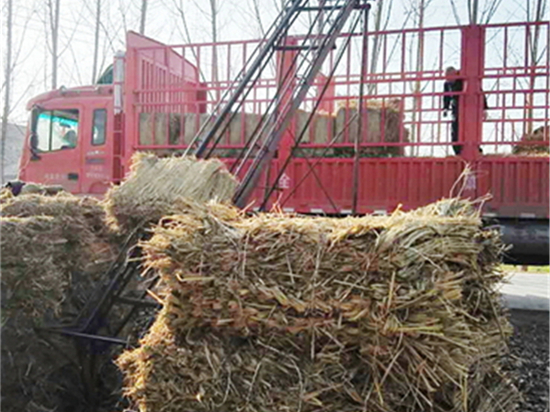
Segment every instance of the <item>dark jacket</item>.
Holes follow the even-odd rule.
[[[443,100],[443,110],[451,110],[453,114],[456,114],[458,110],[459,95],[444,95]],[[444,82],[444,93],[460,93],[463,89],[463,79],[456,79],[454,80]],[[487,110],[488,106],[486,97],[484,95],[484,109]]]

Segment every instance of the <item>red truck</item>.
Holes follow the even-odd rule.
[[[359,61],[352,46],[341,56],[343,63],[334,69],[337,50],[331,51],[286,130],[247,202],[252,209],[276,206],[288,212],[334,215],[373,213],[386,214],[397,208],[411,209],[454,194],[474,198],[490,195],[483,208],[486,223],[500,225],[506,241],[514,244],[509,260],[526,264],[548,264],[549,156],[523,153],[516,148],[548,144],[548,139],[550,51],[546,47],[541,58],[516,61],[511,50],[521,46],[527,57],[530,37],[535,30],[548,37],[549,22],[454,26],[367,33],[367,45],[376,45],[377,50],[368,54],[370,61]],[[129,31],[126,52],[117,54],[113,64],[94,85],[55,90],[35,97],[28,104],[30,118],[19,180],[60,185],[75,194],[102,196],[111,185],[120,183],[129,167],[131,156],[137,151],[151,151],[163,155],[185,152],[205,121],[217,112],[227,90],[262,41],[241,41],[168,46]],[[233,113],[211,154],[222,159],[241,178],[247,167],[235,167],[242,152],[251,147],[250,137],[275,99],[286,99],[300,80],[300,70],[287,71],[289,59],[301,53],[300,37],[288,37],[252,87],[239,111]],[[444,72],[450,61],[458,65],[465,87],[459,94],[459,135],[460,155],[453,155],[449,121],[443,117],[442,107]],[[525,135],[542,126],[543,142],[526,142]],[[356,113],[358,102],[366,107],[359,126]],[[356,33],[343,33],[337,41],[354,40]],[[484,119],[482,99],[486,98],[489,104],[488,119]],[[498,49],[500,59],[488,58]]]

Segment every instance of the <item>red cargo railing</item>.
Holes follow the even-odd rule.
[[[363,121],[361,137],[357,132],[357,104],[361,71],[361,34],[345,34],[329,57],[284,138],[272,163],[255,195],[255,207],[264,203],[266,190],[279,176],[277,189],[268,200],[269,205],[278,204],[285,209],[303,212],[344,214],[353,212],[355,195],[358,200],[354,212],[387,212],[398,206],[413,208],[449,195],[453,187],[461,187],[463,195],[475,197],[490,193],[494,198],[486,204],[487,212],[503,216],[548,217],[548,156],[535,156],[524,148],[548,144],[550,54],[548,47],[550,33],[548,21],[491,25],[396,30],[368,34]],[[253,55],[260,41],[240,41],[131,49],[127,61],[135,75],[127,85],[125,110],[134,132],[133,150],[179,151],[184,149]],[[231,165],[273,100],[285,97],[280,86],[288,86],[288,94],[301,69],[296,67],[291,78],[281,79],[281,67],[299,51],[280,51],[266,68],[242,108],[229,123],[216,153]],[[442,110],[444,71],[450,65],[458,67],[465,86],[459,97],[459,144],[462,148],[460,156],[452,156],[451,123]],[[327,78],[335,63],[335,57],[346,36],[353,37],[341,63],[332,78]],[[472,172],[463,184],[455,185],[467,165]],[[317,104],[319,109],[305,130],[307,118]],[[489,106],[486,119],[482,108],[484,96]],[[359,185],[354,185],[354,167],[358,167]],[[299,44],[300,36],[288,38],[289,43]],[[535,133],[542,142],[526,141]]]

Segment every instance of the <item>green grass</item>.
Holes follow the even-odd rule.
[[[528,273],[539,274],[550,274],[550,266],[527,266],[527,271]],[[521,266],[509,265],[501,265],[501,269],[506,272],[523,272],[524,270],[525,269]]]

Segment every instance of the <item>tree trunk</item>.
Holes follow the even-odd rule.
[[[98,63],[99,43],[99,31],[100,27],[101,7],[101,0],[97,0],[96,5],[96,22],[94,42],[94,54],[92,74],[92,84],[94,84],[96,80]]]
[[[479,0],[469,0],[468,3],[468,7],[470,24],[477,24],[478,22],[479,4]]]
[[[6,25],[7,29],[6,46],[6,56],[5,79],[5,89],[4,104],[2,118],[1,143],[1,154],[0,171],[1,175],[0,179],[3,185],[4,181],[5,151],[8,127],[8,118],[10,110],[10,92],[12,69],[11,65],[12,55],[12,34],[13,0],[7,0],[7,18]]]
[[[526,97],[526,105],[527,109],[525,118],[526,122],[526,128],[525,133],[531,134],[533,130],[533,109],[535,93],[533,90],[535,89],[537,76],[535,67],[537,67],[538,59],[540,32],[540,26],[538,25],[533,28],[534,34],[531,33],[531,28],[527,28],[526,36],[529,36],[529,61],[530,65],[529,84],[529,93]],[[546,0],[536,0],[535,13],[532,19],[529,12],[529,6],[527,9],[527,21],[533,21],[537,22],[542,21],[545,9]]]
[[[146,16],[147,8],[147,0],[142,0],[141,8],[140,27],[140,34],[144,35],[145,31]]]
[[[60,8],[60,0],[55,0],[54,10],[51,10],[52,5],[50,0],[50,15],[51,19],[52,41],[52,90],[57,88],[58,61],[58,46],[59,30]]]
[[[257,20],[259,27],[261,36],[263,37],[265,35],[265,31],[263,25],[260,12],[260,7],[258,3],[259,0],[252,0],[252,4],[254,9],[255,16]]]
[[[416,79],[413,89],[414,98],[413,99],[412,121],[413,123],[411,129],[411,140],[414,142],[420,142],[421,126],[420,117],[417,119],[417,115],[421,116],[422,109],[421,82]],[[424,27],[424,16],[427,5],[424,0],[419,0],[418,15],[418,27],[420,30],[418,34],[418,43],[416,57],[416,74],[417,76],[422,72],[423,68],[424,42],[424,32],[422,31]],[[418,155],[419,146],[417,146],[412,148],[416,153],[414,154]],[[418,119],[418,124],[415,123]]]
[[[378,60],[380,52],[380,37],[378,34],[373,36],[373,41],[370,61],[370,74],[376,73],[377,69]],[[384,1],[380,0],[376,4],[375,14],[374,21],[375,21],[374,30],[375,32],[379,32],[381,30]],[[368,94],[372,94],[376,92],[377,84],[375,83],[370,83],[368,86]]]
[[[218,78],[218,57],[216,45],[218,39],[217,18],[217,4],[216,0],[210,0],[211,18],[211,29],[212,43],[215,43],[212,47],[212,81],[216,88],[216,97],[219,102],[221,94],[221,90],[219,89]]]

